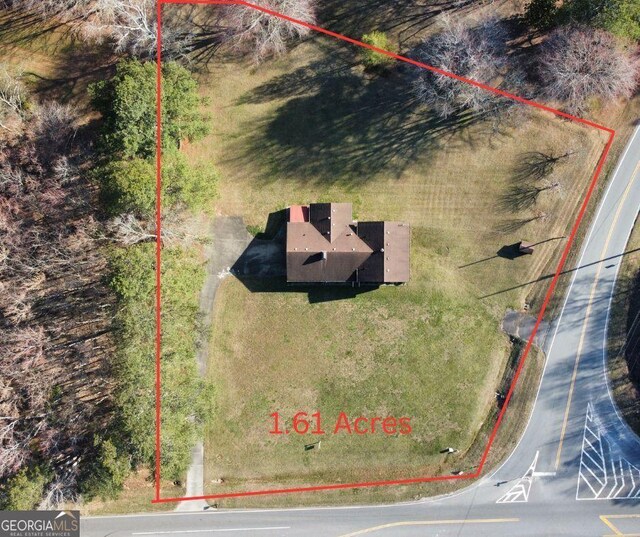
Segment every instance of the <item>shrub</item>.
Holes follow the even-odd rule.
[[[7,480],[0,490],[0,509],[9,511],[20,510],[29,510],[33,509],[38,505],[42,498],[45,487],[50,480],[51,476],[48,470],[39,466],[34,466],[30,468],[24,468],[11,478]]]
[[[95,174],[100,183],[102,200],[108,212],[112,214],[118,214],[126,212],[131,212],[147,216],[152,215],[155,208],[156,191],[155,164],[150,160],[139,158],[135,158],[131,160],[116,160],[98,168]]]
[[[120,452],[110,440],[94,437],[94,451],[93,456],[84,469],[80,484],[80,491],[86,500],[90,500],[99,496],[102,500],[115,499],[122,489],[126,478],[129,474],[131,467],[128,456]]]
[[[163,163],[163,201],[171,207],[185,208],[193,212],[200,211],[211,211],[211,202],[217,197],[217,188],[218,176],[216,172],[211,166],[201,165],[191,166],[184,155],[175,151],[166,157]]]
[[[135,60],[127,60],[119,63],[114,76],[110,80],[97,82],[89,87],[93,105],[102,114],[104,121],[101,140],[102,151],[112,158],[148,158],[155,155],[156,147],[156,64],[152,62],[142,62]],[[162,64],[162,146],[166,149],[178,147],[181,141],[187,139],[191,141],[198,139],[205,135],[208,131],[204,116],[198,111],[202,101],[197,92],[197,83],[190,73],[175,62],[167,62]]]
[[[156,168],[154,160],[135,158],[131,160],[119,160],[110,162],[96,170],[95,175],[102,188],[102,199],[106,209],[111,214],[132,213],[142,217],[148,217],[154,214],[156,199]],[[177,151],[167,151],[163,158],[162,171],[162,205],[166,210],[183,209],[195,211],[208,209],[216,195],[218,178],[214,169],[203,166],[190,167],[185,156]]]
[[[205,271],[195,251],[178,247],[163,249],[162,266],[162,323],[162,476],[171,479],[182,479],[189,465],[191,448],[200,435],[200,423],[208,410],[207,403],[212,400],[207,383],[199,376],[195,357],[199,320],[198,298],[205,276]],[[154,434],[155,426],[155,317],[154,308],[155,286],[155,244],[144,243],[113,251],[111,258],[111,285],[119,299],[119,309],[117,315],[118,345],[114,366],[114,372],[118,385],[116,400],[119,415],[117,421],[122,441],[129,445],[133,464],[144,463],[153,466],[155,454]]]
[[[363,61],[366,68],[373,69],[388,68],[396,63],[395,59],[384,54],[368,49],[362,49]],[[362,42],[390,52],[396,53],[398,49],[390,40],[385,32],[377,31],[362,35]]]

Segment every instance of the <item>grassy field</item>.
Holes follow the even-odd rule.
[[[318,201],[352,201],[357,219],[399,219],[412,225],[412,279],[408,286],[382,289],[347,298],[321,296],[332,291],[291,291],[277,281],[252,282],[248,287],[231,278],[223,283],[216,300],[209,373],[217,387],[216,406],[206,438],[206,492],[410,477],[445,473],[477,463],[479,446],[496,408],[494,393],[504,375],[511,345],[498,326],[507,307],[520,309],[533,298],[532,313],[549,283],[548,272],[557,261],[605,140],[599,133],[540,112],[529,112],[498,129],[469,114],[442,122],[411,102],[407,69],[400,68],[385,78],[364,75],[355,50],[319,37],[299,46],[285,58],[258,67],[221,62],[202,78],[215,131],[209,141],[188,148],[192,159],[215,163],[221,173],[219,214],[243,216],[248,226],[264,227],[269,213],[295,203]],[[278,411],[289,420],[298,411],[320,411],[326,424],[332,423],[341,410],[353,415],[412,416],[412,435],[270,436],[271,412]],[[534,203],[520,201],[529,188],[545,186],[526,177],[524,162],[531,151],[556,156],[569,152],[548,180],[559,186],[539,192]],[[533,256],[507,259],[496,252],[523,239],[539,244]],[[451,444],[462,452],[449,459],[438,452]],[[303,451],[303,445],[322,438],[322,450]],[[361,501],[385,495],[362,490],[354,495]],[[421,494],[413,488],[393,492],[395,498]]]
[[[295,203],[314,201],[352,201],[357,219],[401,219],[429,234],[429,247],[445,259],[452,270],[462,273],[482,297],[535,279],[547,263],[563,245],[568,223],[575,212],[603,145],[603,137],[592,130],[538,112],[497,134],[485,123],[468,116],[442,124],[411,104],[406,75],[369,79],[363,76],[350,49],[321,40],[299,47],[284,60],[253,69],[235,64],[220,65],[204,83],[215,130],[211,140],[192,149],[193,158],[216,163],[221,172],[219,213],[244,216],[247,225],[264,226],[268,213]],[[574,150],[574,154],[558,165],[553,179],[561,183],[557,190],[540,193],[536,205],[518,211],[509,199],[522,183],[516,177],[525,153],[534,151],[557,155]],[[524,238],[534,242],[548,241],[538,247],[535,257],[508,262],[495,256],[499,248]],[[523,288],[483,302],[487,303],[522,305]],[[317,67],[325,59],[332,68],[328,73]]]
[[[443,445],[469,445],[485,415],[506,346],[494,318],[472,300],[462,279],[452,280],[416,245],[413,266],[414,284],[404,288],[386,288],[350,299],[309,304],[305,293],[290,293],[264,282],[266,292],[253,293],[236,280],[226,280],[217,303],[213,344],[215,365],[210,371],[219,395],[212,423],[211,456],[222,454],[222,460],[209,470],[218,477],[239,479],[247,485],[256,485],[267,474],[277,483],[302,482],[315,478],[368,480],[385,475],[410,476],[418,467],[435,464],[443,457],[436,455]],[[412,416],[413,434],[405,436],[376,434],[368,437],[331,435],[329,429],[342,410],[353,416]],[[303,445],[321,439],[312,435],[269,436],[270,414],[276,410],[289,419],[298,411],[321,411],[328,433],[319,452],[303,452]],[[374,468],[363,456],[363,452],[377,455]],[[451,339],[451,325],[459,326]]]

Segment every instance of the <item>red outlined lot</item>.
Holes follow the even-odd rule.
[[[563,269],[590,200],[614,140],[615,133],[613,129],[493,87],[379,48],[317,26],[287,16],[243,0],[157,0],[157,24],[158,32],[157,55],[157,91],[156,110],[157,114],[156,177],[156,352],[155,360],[156,378],[155,390],[156,412],[156,436],[155,498],[151,503],[164,503],[184,501],[291,493],[379,486],[402,485],[461,479],[472,480],[480,476],[529,353],[534,339]],[[501,409],[474,474],[458,475],[428,476],[397,480],[331,484],[305,487],[273,489],[184,497],[160,498],[161,406],[161,252],[162,248],[161,239],[161,128],[161,40],[162,4],[235,5],[242,9],[254,9],[353,45],[369,49],[421,69],[425,69],[472,85],[510,100],[551,113],[558,117],[608,133],[608,139],[602,152],[575,221],[572,227],[560,260],[546,294],[530,337],[526,345]]]

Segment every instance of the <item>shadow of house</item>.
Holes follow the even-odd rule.
[[[353,287],[345,285],[318,285],[300,284],[294,285],[287,283],[284,276],[259,277],[252,275],[244,275],[234,274],[251,293],[294,293],[307,294],[308,300],[310,304],[352,299],[361,294],[370,292],[379,288],[379,285],[371,285],[364,287]]]
[[[256,239],[265,241],[270,240],[280,240],[284,243],[285,238],[284,236],[286,220],[286,209],[281,210],[269,213],[264,232],[256,233],[255,237]]]
[[[231,268],[231,273],[239,279],[252,278],[281,278],[285,282],[286,270],[284,242],[277,238],[269,240],[254,238],[236,261]]]
[[[250,279],[280,278],[285,279],[286,275],[285,240],[285,210],[269,213],[265,231],[257,234],[250,242],[231,267],[230,272],[243,282]]]
[[[290,292],[307,294],[309,303],[318,303],[338,300],[353,299],[358,295],[377,289],[380,285],[370,285],[358,288],[347,285],[292,284],[286,282],[286,211],[282,210],[269,214],[265,231],[256,236],[232,265],[230,272],[252,293],[279,293]]]

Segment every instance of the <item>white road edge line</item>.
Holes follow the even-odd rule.
[[[183,534],[205,533],[218,532],[254,531],[262,531],[285,530],[290,529],[290,527],[278,526],[272,527],[259,527],[237,528],[204,529],[200,530],[184,530],[162,531],[140,532],[135,532],[131,535],[148,535]]]
[[[478,482],[477,487],[481,482],[491,480],[509,461],[518,448],[528,429],[537,403],[549,360],[549,356],[553,347],[566,306],[574,284],[577,277],[578,270],[576,270],[573,275],[568,289],[566,293],[562,308],[554,327],[554,332],[548,348],[549,352],[545,354],[545,362],[532,408],[523,433],[510,455],[504,461],[495,471]],[[598,220],[615,180],[616,176],[620,170],[621,166],[633,144],[636,137],[640,132],[640,126],[638,126],[629,140],[626,147],[618,161],[605,192],[600,200],[598,209],[592,221],[591,226],[585,239],[581,247],[581,252],[580,257],[576,265],[578,268],[582,263],[589,243],[595,230],[594,223]],[[616,276],[618,270],[616,267]]]

